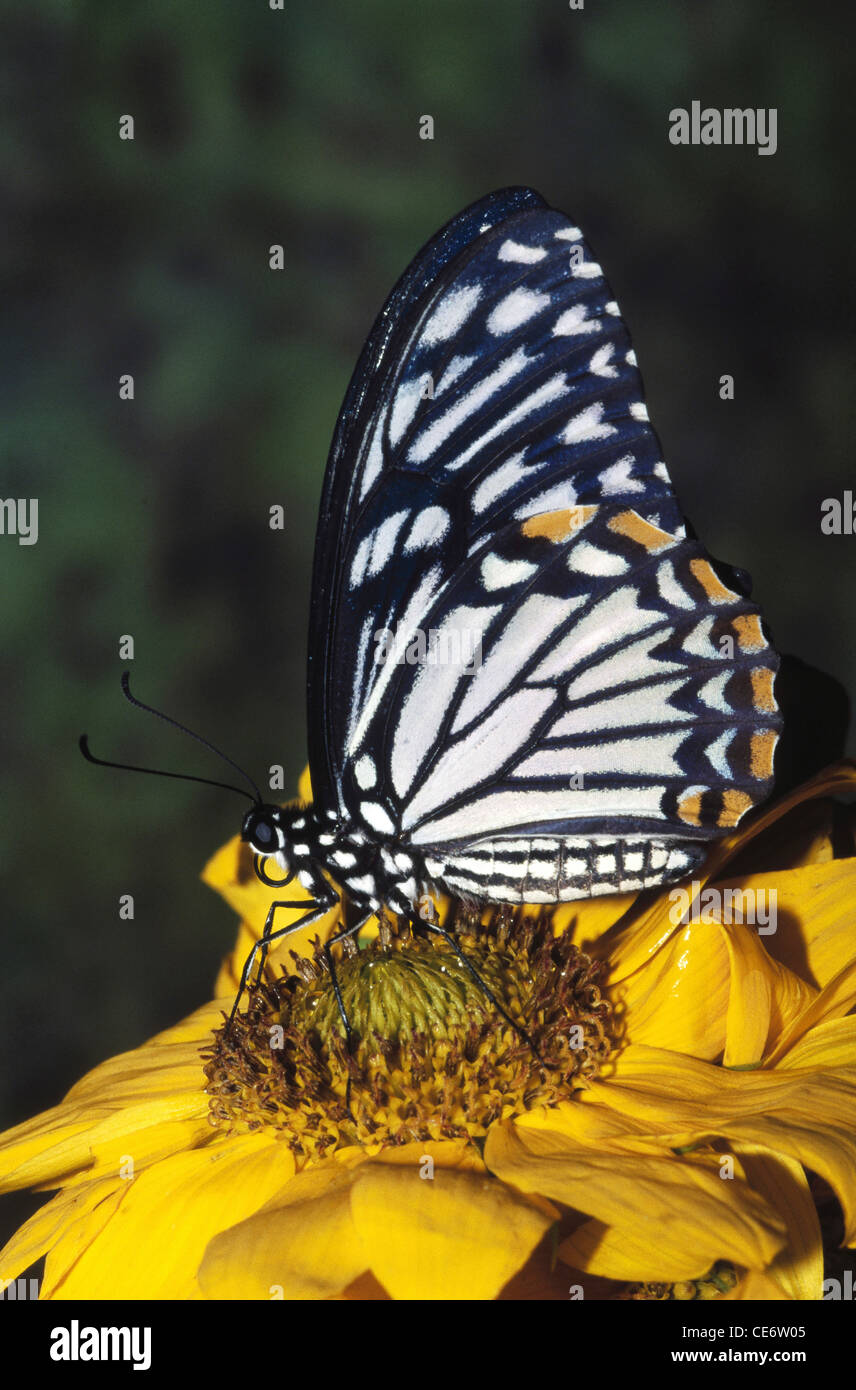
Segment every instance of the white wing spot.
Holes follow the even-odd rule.
[[[377,574],[390,560],[398,535],[404,523],[410,514],[408,510],[402,510],[387,518],[378,528],[374,535],[368,571],[370,576]]]
[[[516,262],[526,264],[533,264],[545,258],[547,252],[541,248],[526,246],[508,239],[501,246],[498,253],[498,259],[505,262]]]
[[[635,461],[634,455],[627,454],[602,471],[600,475],[600,490],[605,495],[623,494],[645,491],[644,484],[638,479],[630,478],[630,471]]]
[[[365,496],[380,473],[383,464],[382,431],[385,417],[382,413],[375,427],[367,456],[366,465],[360,488],[360,500]]]
[[[424,376],[405,383],[399,387],[395,397],[389,420],[389,434],[392,445],[397,445],[415,414],[422,396]]]
[[[641,421],[648,421],[649,417],[648,411],[646,405],[642,402],[632,402],[629,407],[630,414],[635,419]]]
[[[586,318],[586,306],[582,304],[577,304],[566,310],[559,316],[553,329],[553,336],[568,336],[576,334],[596,332],[600,326],[599,320]]]
[[[735,734],[735,729],[730,729],[723,732],[706,750],[706,755],[713,768],[724,777],[730,780],[733,775],[726,756],[728,747]]]
[[[616,301],[612,300],[607,303],[605,307],[607,313],[614,316],[619,316],[620,312],[619,307]]]
[[[663,561],[658,568],[657,575],[657,582],[659,593],[665,601],[675,607],[689,609],[695,607],[695,602],[682,586],[677,579],[672,561]]]
[[[569,568],[594,576],[607,576],[623,574],[628,568],[628,563],[620,556],[595,546],[589,542],[580,540],[572,546],[568,558]]]
[[[577,494],[569,479],[565,479],[531,498],[514,512],[514,520],[522,520],[548,512],[567,509],[574,507],[577,501]]]
[[[526,474],[528,470],[522,465],[526,450],[512,456],[490,472],[479,484],[472,495],[471,504],[473,512],[477,514],[482,512],[501,495],[514,487]]]
[[[554,235],[556,240],[573,242],[582,239],[582,233],[581,228],[574,226],[559,229]]]
[[[368,894],[372,892],[376,886],[374,878],[370,875],[365,875],[350,880],[348,886],[353,891]]]
[[[377,772],[375,764],[372,758],[367,754],[360,757],[354,767],[354,773],[358,786],[363,790],[370,790],[377,782]]]
[[[408,452],[408,461],[419,463],[425,462],[437,448],[441,446],[457,427],[478,410],[494,395],[525,368],[529,360],[522,348],[518,348],[476,386],[459,399],[434,423],[418,435]]]
[[[602,276],[602,268],[599,263],[592,261],[585,261],[571,267],[571,273],[574,278],[597,278]]]
[[[475,356],[469,356],[457,355],[450,360],[440,380],[435,388],[435,397],[449,388],[476,360]]]
[[[719,674],[706,682],[699,690],[699,699],[709,707],[713,708],[722,713],[731,713],[731,707],[725,699],[725,687],[730,679],[732,672],[728,671]]]
[[[350,586],[355,589],[362,583],[371,546],[372,537],[363,538],[358,547],[350,570]]]
[[[552,302],[549,295],[520,288],[513,291],[500,301],[487,320],[488,329],[494,336],[508,333],[516,329],[547,307]]]
[[[482,562],[481,569],[481,577],[484,588],[489,591],[505,588],[524,581],[537,571],[537,565],[522,560],[508,561],[494,554],[488,554]]]
[[[618,432],[615,427],[603,421],[604,405],[600,402],[595,402],[570,420],[562,435],[563,442],[569,444],[605,438]]]
[[[472,312],[482,293],[481,286],[475,285],[454,289],[443,298],[428,320],[422,333],[420,341],[421,346],[431,346],[439,342],[447,341],[459,330]]]
[[[707,659],[722,659],[722,652],[718,647],[714,646],[711,640],[711,630],[715,619],[707,617],[700,621],[684,640],[684,652]]]
[[[614,350],[614,344],[606,343],[596,351],[589,363],[589,370],[596,375],[613,378],[618,375],[617,367],[609,364]]]
[[[362,818],[374,829],[381,833],[392,833],[394,829],[394,824],[383,806],[375,802],[362,802],[360,809]]]
[[[442,507],[432,506],[426,508],[417,515],[405,542],[404,553],[409,554],[418,549],[428,548],[441,542],[449,530],[449,515]]]

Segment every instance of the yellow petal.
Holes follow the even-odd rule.
[[[204,866],[201,877],[205,883],[221,895],[238,916],[251,922],[259,920],[263,923],[268,908],[276,892],[263,884],[254,871],[252,851],[237,834],[218,850]]]
[[[622,1005],[626,1019],[626,1040],[667,1048],[712,1060],[721,1055],[726,1039],[726,1019],[730,982],[729,956],[721,934],[706,923],[693,923],[680,927],[653,957],[609,992],[611,998]]]
[[[824,986],[856,956],[853,929],[853,905],[856,900],[856,857],[812,864],[788,871],[752,876],[751,880],[740,880],[741,886],[751,882],[754,887],[776,889],[778,923],[776,932],[766,937],[763,941],[768,952],[792,971],[811,983]]]
[[[822,1296],[824,1262],[822,1235],[816,1208],[801,1164],[780,1154],[771,1154],[756,1146],[743,1143],[734,1147],[753,1190],[760,1193],[785,1221],[787,1228],[787,1243],[766,1270],[767,1275],[776,1281],[790,1298],[798,1300],[819,1300]]]
[[[74,1180],[91,1181],[95,1176],[117,1173],[121,1160],[130,1153],[138,1170],[147,1163],[211,1140],[200,1048],[210,1037],[209,1027],[220,1017],[220,1006],[212,1003],[138,1049],[107,1060],[78,1081],[61,1104],[6,1132],[0,1139],[0,1191],[36,1185],[53,1186]]]
[[[777,1070],[783,1072],[798,1070],[846,1069],[846,1074],[852,1073],[856,1067],[856,1014],[840,1018],[835,1018],[818,1024],[796,1042],[782,1057],[777,1065]]]
[[[207,1244],[227,1221],[238,1221],[254,1212],[286,1183],[293,1172],[293,1157],[283,1146],[262,1135],[244,1135],[209,1148],[175,1155],[151,1167],[127,1184],[117,1212],[71,1264],[66,1264],[67,1248],[54,1249],[48,1257],[45,1276],[55,1284],[53,1299],[185,1299],[198,1297],[197,1272]]]
[[[723,1182],[717,1154],[631,1154],[574,1147],[561,1132],[518,1127],[508,1122],[491,1127],[484,1152],[489,1169],[523,1191],[537,1191],[595,1218],[579,1227],[558,1249],[563,1260],[587,1272],[611,1279],[673,1281],[702,1277],[718,1258],[743,1265],[764,1267],[784,1242],[785,1224],[741,1178]]]
[[[421,1167],[425,1158],[430,1158],[436,1167],[461,1169],[484,1174],[486,1169],[478,1150],[469,1139],[460,1138],[440,1141],[430,1140],[384,1148],[377,1153],[378,1161],[389,1165],[410,1168]]]
[[[252,924],[244,919],[240,922],[235,943],[231,951],[222,958],[220,968],[214,984],[214,998],[228,1001],[224,1006],[224,1012],[228,1013],[239,987],[244,964],[260,935],[260,927],[263,928],[263,916]]]
[[[790,1297],[784,1290],[779,1282],[762,1271],[752,1270],[747,1272],[734,1289],[722,1296],[723,1301],[773,1301],[786,1300]]]
[[[357,1168],[331,1162],[304,1170],[289,1182],[276,1200],[267,1204],[258,1214],[233,1225],[210,1241],[200,1268],[199,1282],[206,1298],[236,1300],[258,1299],[317,1300],[338,1295],[368,1269],[368,1259],[351,1217],[350,1190]],[[387,1219],[396,1219],[395,1214],[387,1213]]]
[[[734,1143],[745,1141],[788,1156],[821,1174],[836,1192],[844,1210],[848,1239],[856,1239],[856,1067],[822,1070],[786,1068],[732,1071],[664,1050],[631,1044],[616,1059],[609,1080],[595,1082],[579,1096],[579,1107],[605,1106],[646,1127],[650,1137],[676,1148],[718,1137]]]
[[[723,1060],[726,1066],[733,1067],[757,1064],[763,1056],[769,1031],[772,1008],[772,985],[766,965],[755,961],[755,948],[750,941],[749,933],[726,935],[731,950],[732,978],[726,1022],[726,1046]]]
[[[371,1162],[357,1172],[351,1196],[351,1209],[374,1273],[393,1298],[427,1300],[482,1300],[495,1298],[507,1282],[523,1266],[551,1223],[551,1217],[486,1175],[437,1167],[432,1178],[423,1178],[417,1165],[409,1169]]]
[[[768,955],[765,945],[751,926],[739,922],[718,926],[730,955],[731,977],[726,1025],[727,1035],[724,1062],[729,1067],[746,1066],[760,1061],[767,1050],[769,1040],[775,1040],[809,1009],[817,991]]]
[[[625,893],[579,900],[557,906],[553,918],[553,924],[556,935],[569,933],[574,944],[581,950],[591,953],[596,942],[620,921],[633,905],[638,897],[638,893]]]
[[[97,1235],[116,1210],[123,1194],[117,1190],[118,1178],[114,1173],[110,1178],[63,1190],[42,1206],[14,1235],[0,1254],[0,1281],[14,1279],[48,1251],[65,1241],[75,1243],[73,1258]],[[41,1298],[49,1297],[50,1287],[43,1280]]]
[[[778,1063],[810,1029],[814,1029],[847,1013],[856,1003],[856,959],[854,959],[820,990],[810,1004],[784,1028],[769,1058],[770,1063]]]

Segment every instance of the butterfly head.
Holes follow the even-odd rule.
[[[288,839],[282,823],[282,807],[257,802],[247,813],[242,824],[241,839],[249,844],[254,853],[262,857],[278,855],[281,863],[287,853]]]

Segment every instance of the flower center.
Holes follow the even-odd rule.
[[[350,941],[335,966],[335,979],[352,1034],[349,1051],[333,978],[318,946],[314,958],[292,956],[298,973],[256,988],[246,1011],[217,1033],[205,1067],[212,1125],[236,1131],[272,1126],[297,1153],[317,1157],[344,1145],[402,1144],[419,1140],[483,1136],[493,1121],[569,1098],[595,1075],[617,1042],[611,1003],[601,995],[602,969],[563,937],[555,938],[547,915],[528,917],[499,908],[486,926],[471,912],[453,928],[455,946],[435,934],[394,933],[385,923],[378,937],[359,952]]]

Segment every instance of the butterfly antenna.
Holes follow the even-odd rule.
[[[143,702],[132,694],[129,683],[129,671],[124,671],[121,677],[122,690],[127,700],[136,707],[157,717],[178,730],[190,736],[233,768],[249,785],[253,790],[253,799],[260,804],[264,802],[259,789],[254,781],[237,763],[208,740],[164,713]]]
[[[231,790],[251,800],[255,800],[246,789],[203,777],[143,767],[102,759],[95,756],[89,748],[87,734],[82,734],[79,740],[79,745],[82,755],[92,764],[120,770],[126,770],[182,780],[188,780],[224,789]]]

